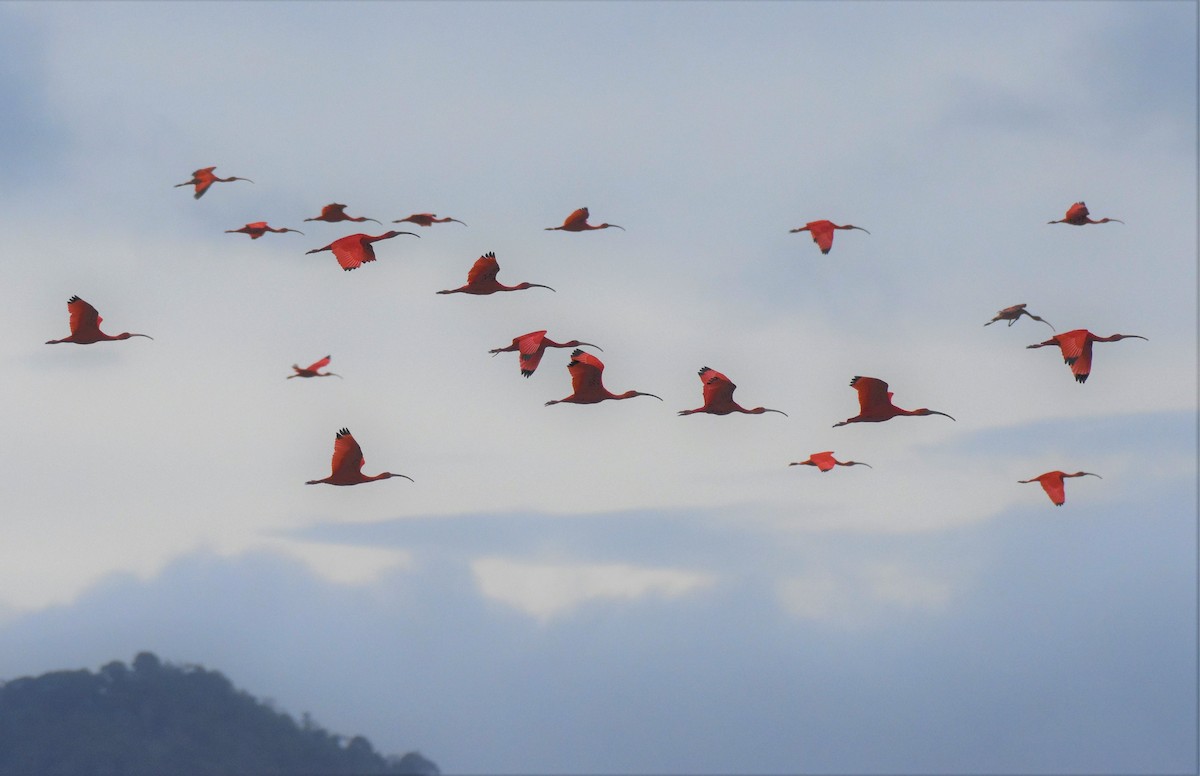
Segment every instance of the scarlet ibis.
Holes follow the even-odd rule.
[[[703,385],[703,405],[695,409],[679,411],[678,415],[682,416],[697,413],[705,413],[717,415],[725,415],[735,412],[750,414],[762,414],[766,412],[773,412],[788,415],[783,411],[761,407],[746,409],[732,399],[736,386],[726,375],[706,366],[699,369],[698,374]]]
[[[467,284],[458,288],[438,291],[438,294],[464,293],[476,295],[487,295],[498,292],[522,290],[534,287],[541,287],[555,291],[551,287],[540,284],[525,282],[520,283],[514,286],[506,286],[496,281],[499,268],[494,252],[487,252],[476,261],[468,273]]]
[[[1044,319],[1031,313],[1026,310],[1026,304],[1022,303],[1002,309],[997,314],[992,320],[983,325],[986,326],[1001,320],[1007,320],[1009,328],[1023,315],[1027,316],[1034,320],[1046,323],[1054,329],[1053,325]]]
[[[1080,226],[1090,224],[1098,224],[1110,222],[1125,223],[1117,219],[1105,218],[1098,220],[1093,220],[1089,218],[1090,213],[1084,202],[1080,201],[1073,204],[1069,207],[1064,218],[1059,220],[1049,221],[1048,224],[1062,223]]]
[[[319,370],[327,366],[331,360],[331,356],[327,355],[309,366],[302,369],[298,364],[293,364],[293,368],[297,374],[288,375],[287,379],[299,377],[305,378],[331,376],[337,376],[341,379],[340,375],[330,372],[319,372]]]
[[[363,264],[376,261],[374,249],[371,243],[404,234],[415,236],[420,236],[409,232],[390,231],[381,235],[372,236],[360,233],[343,237],[324,247],[307,251],[306,255],[330,250],[344,270],[349,271],[357,268]]]
[[[1070,474],[1055,470],[1043,474],[1028,480],[1017,481],[1023,484],[1035,482],[1040,483],[1051,501],[1057,506],[1062,506],[1065,500],[1064,478],[1087,476],[1095,476],[1101,479],[1100,475],[1081,471]]]
[[[396,223],[410,222],[423,227],[428,227],[435,223],[441,223],[456,222],[466,226],[465,222],[449,217],[437,218],[436,214],[428,213],[413,214],[405,218],[392,221]]]
[[[225,230],[228,233],[241,233],[248,234],[252,240],[262,237],[266,232],[279,233],[295,232],[304,235],[298,230],[287,228],[277,228],[271,227],[265,222],[254,222],[237,229]]]
[[[923,408],[912,410],[906,410],[896,407],[892,402],[893,393],[888,390],[888,384],[882,380],[872,377],[854,376],[848,385],[856,389],[860,406],[860,414],[833,425],[836,427],[857,422],[883,422],[897,416],[910,416],[943,415],[955,419],[946,413]]]
[[[577,232],[610,228],[618,228],[624,231],[624,228],[615,224],[604,223],[597,225],[591,225],[586,222],[590,215],[587,207],[583,207],[574,211],[566,218],[561,226],[544,228],[549,231],[558,230],[573,232]]]
[[[215,166],[204,168],[194,171],[192,179],[183,183],[177,184],[173,187],[179,187],[191,185],[195,186],[194,198],[198,199],[205,194],[214,182],[228,182],[240,180],[254,183],[249,179],[235,176],[226,178],[220,178],[213,173]]]
[[[346,204],[332,203],[323,207],[319,216],[312,218],[306,218],[305,221],[323,221],[332,223],[336,222],[345,221],[359,222],[372,221],[376,223],[382,223],[375,219],[360,217],[354,217],[348,216],[345,212]]]
[[[833,246],[834,230],[844,230],[857,229],[869,233],[866,229],[852,225],[837,225],[828,220],[817,220],[819,221],[808,222],[805,226],[790,230],[790,233],[809,231],[813,240],[818,246],[823,254],[828,254]]]
[[[1112,342],[1127,338],[1139,338],[1147,341],[1148,338],[1138,335],[1115,334],[1107,337],[1100,337],[1085,329],[1080,329],[1054,335],[1050,340],[1027,346],[1027,350],[1055,345],[1059,346],[1065,363],[1070,366],[1077,382],[1085,383],[1090,373],[1092,364],[1092,350],[1094,342]]]
[[[152,339],[149,335],[125,332],[115,335],[109,335],[102,332],[98,326],[103,320],[93,306],[77,296],[73,295],[68,300],[70,335],[62,339],[48,341],[44,344],[56,344],[68,342],[79,344],[91,344],[102,341],[124,340],[133,337],[144,337]]]
[[[527,378],[531,376],[538,366],[547,347],[561,348],[586,346],[595,348],[602,351],[603,349],[593,344],[575,340],[559,343],[546,337],[546,330],[541,330],[528,333],[515,338],[509,346],[488,350],[493,356],[502,352],[519,351],[519,363],[521,375]]]
[[[816,466],[822,472],[828,472],[835,466],[846,466],[863,465],[874,468],[864,462],[848,461],[838,461],[833,455],[833,451],[825,451],[811,454],[809,458],[805,461],[789,463],[789,466],[806,465]]]
[[[326,484],[346,486],[395,477],[400,477],[413,481],[411,477],[401,474],[386,472],[371,476],[364,475],[361,470],[365,462],[360,446],[351,434],[348,428],[342,428],[336,435],[332,460],[332,474],[326,478],[307,481],[306,484]]]
[[[606,400],[618,400],[641,396],[651,396],[662,401],[661,397],[653,394],[631,390],[621,394],[613,394],[604,387],[602,381],[604,365],[597,357],[580,349],[571,352],[572,359],[567,366],[572,379],[572,394],[562,399],[547,401],[545,406],[566,402],[570,403],[587,404],[596,403]]]

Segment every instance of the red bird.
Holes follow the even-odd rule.
[[[373,236],[360,233],[343,237],[324,247],[307,251],[306,255],[330,250],[344,270],[349,271],[357,268],[363,264],[376,261],[374,249],[371,243],[404,234],[420,237],[414,233],[406,232],[390,231],[381,235]]]
[[[345,486],[397,477],[413,480],[408,475],[385,472],[371,476],[364,475],[361,470],[365,462],[361,448],[346,427],[337,432],[332,459],[332,474],[326,478],[308,481],[305,484],[327,484]]]
[[[580,349],[576,349],[571,353],[572,359],[567,366],[572,378],[573,393],[563,399],[547,401],[545,406],[566,402],[570,403],[587,404],[596,403],[606,400],[618,400],[641,396],[650,396],[662,400],[658,395],[630,390],[622,394],[613,394],[603,386],[602,379],[604,364],[596,357]]]
[[[1100,337],[1085,329],[1080,329],[1054,335],[1050,340],[1027,346],[1027,350],[1055,345],[1059,346],[1065,363],[1070,366],[1077,382],[1085,383],[1090,373],[1092,364],[1092,350],[1094,342],[1112,342],[1127,338],[1139,338],[1147,341],[1148,338],[1138,335],[1115,334],[1107,337]]]
[[[789,234],[806,231],[810,232],[813,240],[818,246],[823,254],[828,254],[833,246],[834,230],[842,230],[857,229],[869,233],[866,229],[852,225],[837,225],[827,220],[818,220],[806,224],[805,226],[790,230]]]
[[[405,218],[392,221],[396,223],[410,222],[423,227],[428,227],[435,223],[439,223],[456,222],[466,226],[465,222],[449,217],[437,218],[436,214],[428,213],[421,213],[417,214],[413,214]]]
[[[488,252],[476,260],[468,274],[467,284],[455,289],[442,290],[435,293],[442,294],[463,293],[477,295],[487,295],[498,292],[522,290],[534,287],[541,287],[555,291],[551,287],[540,284],[525,282],[520,283],[514,286],[506,286],[496,281],[499,268],[494,252]]]
[[[560,348],[586,346],[593,347],[602,351],[600,347],[593,344],[574,340],[561,343],[553,341],[546,337],[546,330],[541,330],[528,333],[515,338],[509,346],[488,351],[494,356],[500,352],[519,351],[519,363],[521,375],[527,378],[531,376],[537,368],[544,353],[548,347]]]
[[[1063,219],[1047,222],[1049,224],[1062,223],[1081,226],[1088,224],[1098,224],[1110,222],[1125,223],[1117,219],[1105,218],[1098,220],[1093,220],[1089,218],[1090,213],[1084,202],[1080,201],[1075,203],[1069,207]]]
[[[586,222],[590,215],[587,206],[574,211],[566,218],[561,226],[544,228],[549,231],[558,230],[573,232],[577,232],[610,228],[618,228],[624,231],[624,228],[615,224],[604,223],[597,225],[591,225]]]
[[[332,203],[323,207],[319,216],[312,218],[306,218],[305,221],[323,221],[332,223],[336,222],[345,221],[359,222],[372,221],[376,223],[381,223],[375,219],[361,217],[349,217],[345,212],[346,204]]]
[[[897,416],[908,416],[943,415],[955,419],[946,413],[923,408],[912,410],[906,410],[896,407],[892,402],[893,393],[888,390],[888,384],[880,379],[856,375],[850,382],[850,386],[856,389],[860,406],[860,414],[833,425],[836,427],[857,422],[883,422]]]
[[[992,320],[983,325],[986,326],[1001,320],[1007,320],[1009,328],[1023,315],[1027,316],[1034,320],[1046,323],[1051,326],[1052,330],[1055,328],[1046,320],[1030,313],[1025,309],[1027,305],[1023,303],[1002,309],[997,314]]]
[[[1096,476],[1100,479],[1100,475],[1086,472],[1079,472],[1068,474],[1058,470],[1048,472],[1031,479],[1017,482],[1024,484],[1035,482],[1039,482],[1052,502],[1057,506],[1063,506],[1065,499],[1064,478],[1087,476]]]
[[[308,366],[302,369],[298,364],[294,364],[292,368],[295,370],[296,374],[287,376],[287,380],[298,377],[306,378],[329,376],[337,376],[341,379],[340,375],[330,372],[319,372],[318,370],[327,366],[331,360],[331,356],[328,355]]]
[[[48,341],[44,344],[56,344],[68,342],[79,344],[91,344],[102,341],[124,340],[133,337],[144,337],[154,339],[148,335],[125,332],[115,335],[109,335],[102,332],[98,326],[103,320],[93,306],[77,296],[71,296],[68,301],[69,319],[71,334],[63,339]]]
[[[679,411],[678,415],[682,416],[697,413],[705,413],[717,415],[725,415],[735,412],[750,414],[762,414],[766,412],[773,412],[788,415],[783,411],[761,407],[747,409],[735,402],[732,397],[736,387],[727,376],[706,366],[699,369],[698,374],[703,385],[703,393],[704,405],[695,409]]]
[[[804,465],[809,465],[817,467],[822,472],[828,472],[835,466],[846,466],[863,465],[873,468],[868,464],[862,462],[848,461],[843,462],[836,459],[833,455],[833,451],[825,451],[811,454],[809,458],[805,461],[789,463],[789,466]]]
[[[255,222],[249,223],[239,229],[225,230],[228,233],[241,233],[248,234],[252,240],[262,237],[266,232],[279,233],[295,232],[304,235],[298,230],[287,228],[275,228],[271,227],[265,222]]]
[[[250,179],[238,177],[221,178],[216,176],[213,172],[216,166],[194,170],[192,179],[188,181],[174,186],[175,187],[194,185],[195,189],[194,198],[198,199],[205,194],[214,182],[228,182],[240,180],[254,183]]]

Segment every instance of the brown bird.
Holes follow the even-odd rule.
[[[541,287],[555,291],[551,287],[540,284],[525,282],[520,283],[514,286],[506,286],[498,282],[497,278],[499,267],[494,252],[489,252],[478,258],[468,273],[467,284],[455,289],[442,290],[435,293],[442,294],[463,293],[475,295],[487,295],[498,292],[522,290],[534,287]]]
[[[1080,201],[1075,203],[1069,207],[1063,219],[1046,222],[1049,224],[1062,223],[1080,226],[1090,224],[1098,224],[1110,222],[1125,223],[1117,219],[1105,218],[1098,220],[1093,220],[1089,218],[1090,213],[1084,202]]]
[[[331,356],[328,355],[308,366],[302,369],[298,364],[293,364],[293,368],[296,373],[287,376],[287,380],[298,377],[306,378],[330,376],[337,376],[341,379],[340,375],[330,372],[319,372],[318,370],[327,366],[331,360]]]
[[[279,233],[295,232],[304,235],[298,230],[287,228],[275,228],[271,227],[265,222],[254,222],[237,229],[225,230],[228,233],[241,233],[248,234],[252,240],[262,237],[266,232]]]
[[[735,412],[750,414],[762,414],[766,412],[774,412],[788,416],[783,411],[761,407],[749,409],[743,407],[733,400],[732,396],[736,387],[726,375],[706,366],[699,369],[698,374],[703,385],[703,405],[695,409],[679,411],[678,415],[682,416],[698,413],[705,413],[717,415],[725,415]]]
[[[357,268],[363,264],[376,261],[374,249],[371,243],[404,234],[420,237],[414,233],[406,232],[390,231],[381,235],[373,236],[360,233],[350,235],[343,237],[324,247],[307,251],[306,255],[330,250],[344,270],[349,271]]]
[[[376,223],[382,223],[375,219],[360,217],[351,217],[345,214],[346,204],[332,203],[323,207],[319,216],[312,218],[306,218],[305,221],[323,221],[331,223],[345,221],[359,222],[372,221]]]
[[[361,448],[346,427],[337,432],[332,459],[332,474],[326,478],[307,481],[306,484],[326,484],[346,486],[395,477],[400,477],[413,481],[411,477],[401,474],[386,472],[371,476],[364,475],[361,470],[365,462]]]
[[[1027,316],[1034,320],[1046,323],[1054,329],[1053,325],[1041,317],[1029,313],[1026,309],[1026,304],[1023,303],[1002,309],[997,314],[992,320],[983,325],[986,326],[1001,320],[1007,320],[1009,328],[1023,315]]]
[[[1101,479],[1100,475],[1081,471],[1071,474],[1056,470],[1048,472],[1031,479],[1017,482],[1024,484],[1035,482],[1040,483],[1051,501],[1057,506],[1062,506],[1065,502],[1064,478],[1087,476],[1095,476]]]
[[[828,472],[836,466],[846,466],[863,465],[873,468],[868,464],[862,462],[848,461],[843,462],[836,459],[833,455],[833,451],[825,451],[811,454],[809,458],[805,461],[789,463],[789,466],[806,465],[816,466],[822,472]]]
[[[1100,337],[1085,329],[1080,329],[1054,335],[1050,340],[1027,346],[1027,350],[1055,345],[1059,346],[1065,363],[1070,366],[1076,381],[1081,384],[1085,383],[1090,374],[1092,363],[1092,350],[1094,342],[1112,342],[1127,338],[1139,338],[1147,341],[1148,338],[1138,335],[1115,334],[1107,337]]]
[[[77,296],[72,295],[68,301],[70,335],[62,339],[48,341],[44,344],[56,344],[68,342],[78,344],[91,344],[102,341],[124,340],[133,337],[143,337],[153,339],[149,335],[125,332],[115,335],[109,335],[102,332],[98,326],[103,320],[93,306]]]
[[[420,213],[418,214],[413,214],[405,218],[392,221],[396,223],[410,222],[423,227],[428,227],[435,223],[439,223],[456,222],[466,226],[465,222],[450,217],[438,218],[436,214],[428,213]]]
[[[860,414],[833,425],[836,427],[857,422],[883,422],[897,416],[908,416],[943,415],[955,419],[946,413],[923,408],[912,410],[906,410],[896,407],[892,402],[893,393],[888,390],[888,384],[882,380],[870,377],[856,376],[850,381],[850,386],[856,389],[860,406]]]
[[[548,347],[561,348],[587,346],[603,351],[599,346],[589,343],[573,340],[561,343],[553,341],[546,337],[546,330],[541,330],[528,333],[515,338],[509,346],[488,350],[494,356],[502,352],[519,351],[519,363],[521,375],[527,378],[531,376],[537,368],[544,353]]]
[[[614,394],[604,387],[602,381],[604,365],[597,357],[577,348],[571,353],[572,359],[567,366],[572,379],[572,394],[562,399],[547,401],[544,406],[565,403],[591,404],[607,400],[618,400],[641,396],[651,396],[662,401],[661,397],[653,394],[631,390],[621,394]]]
[[[806,224],[805,226],[790,230],[789,233],[795,233],[809,231],[813,240],[818,246],[823,254],[828,254],[833,246],[834,230],[846,230],[855,229],[870,233],[866,229],[852,225],[837,225],[827,220],[818,220]]]
[[[615,224],[604,223],[597,225],[591,225],[586,222],[590,215],[587,206],[574,211],[566,218],[561,226],[544,228],[549,231],[558,230],[573,232],[577,232],[610,228],[617,228],[624,231],[624,228]]]
[[[183,183],[174,185],[174,187],[179,187],[191,185],[195,186],[194,198],[198,199],[204,195],[214,182],[228,182],[240,180],[254,183],[250,179],[239,177],[219,178],[213,172],[215,166],[204,168],[194,171],[192,179]]]

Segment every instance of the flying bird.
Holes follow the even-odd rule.
[[[750,414],[762,414],[766,412],[774,412],[788,416],[784,411],[760,407],[749,409],[743,407],[732,399],[736,385],[725,375],[707,366],[699,369],[698,374],[703,385],[703,405],[695,409],[678,411],[678,415],[682,416],[698,413],[705,413],[717,415],[725,415],[735,412]]]
[[[183,183],[177,184],[173,187],[181,187],[191,185],[195,186],[194,198],[198,199],[206,193],[213,183],[218,182],[228,182],[240,180],[254,183],[249,179],[235,176],[226,178],[219,177],[214,174],[215,166],[204,168],[194,171],[192,179]]]
[[[998,321],[1007,320],[1009,328],[1023,315],[1027,316],[1034,320],[1046,323],[1054,329],[1053,325],[1044,319],[1031,313],[1026,310],[1026,304],[1022,303],[1002,309],[997,314],[993,319],[983,325],[986,326]]]
[[[332,356],[328,355],[308,366],[303,368],[294,363],[292,367],[296,373],[287,376],[287,380],[298,377],[306,378],[330,376],[337,376],[341,379],[340,375],[330,372],[319,372],[319,370],[329,365]]]
[[[1055,470],[1043,474],[1028,480],[1022,480],[1017,482],[1024,484],[1035,482],[1040,483],[1051,501],[1057,506],[1062,506],[1065,500],[1064,478],[1087,476],[1095,476],[1101,479],[1100,475],[1081,471],[1070,474]]]
[[[906,410],[896,407],[892,402],[893,393],[888,390],[888,384],[882,380],[873,377],[855,376],[848,384],[857,390],[860,407],[860,414],[833,425],[836,427],[857,422],[883,422],[897,416],[910,416],[943,415],[955,419],[946,413],[923,408],[912,410]]]
[[[1069,207],[1063,219],[1046,222],[1049,224],[1062,223],[1073,225],[1081,226],[1089,224],[1098,224],[1110,222],[1125,223],[1117,219],[1105,218],[1098,220],[1093,220],[1089,218],[1090,213],[1084,202],[1080,201],[1073,204]]]
[[[389,239],[402,234],[420,236],[410,232],[390,231],[381,235],[373,236],[360,233],[350,235],[341,238],[324,247],[307,251],[306,255],[330,250],[344,270],[349,271],[357,268],[363,264],[376,261],[376,257],[372,243],[382,240]]]
[[[498,292],[522,290],[534,287],[541,287],[555,291],[551,287],[540,284],[525,282],[520,283],[514,286],[505,286],[497,281],[499,265],[493,252],[489,252],[478,258],[468,273],[467,283],[459,288],[439,291],[435,293],[442,294],[463,293],[475,295],[487,295]]]
[[[590,214],[587,207],[583,207],[574,211],[566,218],[561,226],[544,228],[548,231],[557,230],[572,232],[580,232],[590,230],[606,229],[611,227],[620,229],[624,231],[624,228],[615,224],[604,223],[597,225],[592,225],[587,223]]]
[[[125,332],[115,335],[109,335],[102,332],[98,326],[103,320],[93,306],[77,296],[72,295],[68,301],[70,335],[62,339],[48,341],[44,344],[56,344],[68,342],[79,344],[91,344],[102,341],[124,340],[133,337],[144,337],[152,339],[149,335]]]
[[[371,476],[364,475],[361,470],[365,462],[361,448],[347,428],[342,428],[336,435],[332,460],[332,474],[326,478],[307,481],[306,484],[327,484],[343,486],[353,485],[396,477],[401,477],[413,481],[411,477],[401,474],[386,472]]]
[[[631,390],[621,394],[613,394],[603,386],[602,379],[604,365],[597,357],[580,349],[571,352],[572,359],[567,366],[572,379],[572,394],[562,399],[547,401],[545,406],[566,402],[570,403],[587,404],[596,403],[606,400],[618,400],[641,396],[651,396],[662,401],[661,397],[653,394]]]
[[[260,238],[267,232],[280,233],[294,232],[303,235],[304,233],[294,229],[286,228],[277,228],[271,227],[265,222],[254,222],[237,229],[225,230],[228,233],[241,233],[248,234],[252,240]]]
[[[874,468],[864,462],[848,461],[838,461],[834,456],[832,451],[825,451],[811,454],[807,460],[798,462],[789,463],[789,466],[806,465],[810,465],[817,468],[822,472],[828,472],[835,466],[846,466],[863,465]]]
[[[1100,337],[1085,329],[1080,329],[1054,335],[1050,340],[1027,346],[1027,350],[1056,345],[1059,346],[1065,363],[1070,366],[1076,381],[1084,384],[1090,374],[1092,363],[1092,350],[1094,342],[1112,342],[1127,338],[1139,338],[1148,341],[1147,337],[1136,335],[1114,334],[1107,337]]]
[[[790,230],[790,233],[809,231],[813,240],[818,246],[823,254],[828,254],[833,246],[834,230],[844,230],[857,229],[869,233],[866,229],[852,225],[837,225],[827,220],[817,220],[819,221],[808,222],[805,226]]]
[[[586,346],[595,348],[602,351],[603,349],[593,344],[575,340],[559,343],[546,337],[546,330],[541,330],[528,333],[515,338],[509,346],[488,350],[494,356],[502,352],[519,351],[519,363],[521,375],[527,378],[531,376],[537,368],[544,353],[548,347],[561,348]]]
[[[332,203],[323,207],[319,216],[312,218],[306,218],[305,221],[323,221],[331,223],[345,221],[359,222],[372,221],[376,223],[382,223],[375,219],[360,217],[354,217],[348,216],[345,212],[346,204]]]
[[[413,214],[405,218],[392,221],[396,223],[410,222],[422,227],[428,227],[435,223],[441,223],[456,222],[466,226],[465,222],[450,217],[438,218],[436,214],[428,213]]]

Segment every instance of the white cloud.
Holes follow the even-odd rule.
[[[891,613],[901,612],[942,613],[956,597],[955,588],[961,581],[951,578],[951,572],[935,574],[905,563],[890,561],[866,561],[847,568],[819,568],[783,579],[777,584],[777,597],[784,610],[797,618],[851,628],[863,628],[886,620]]]

